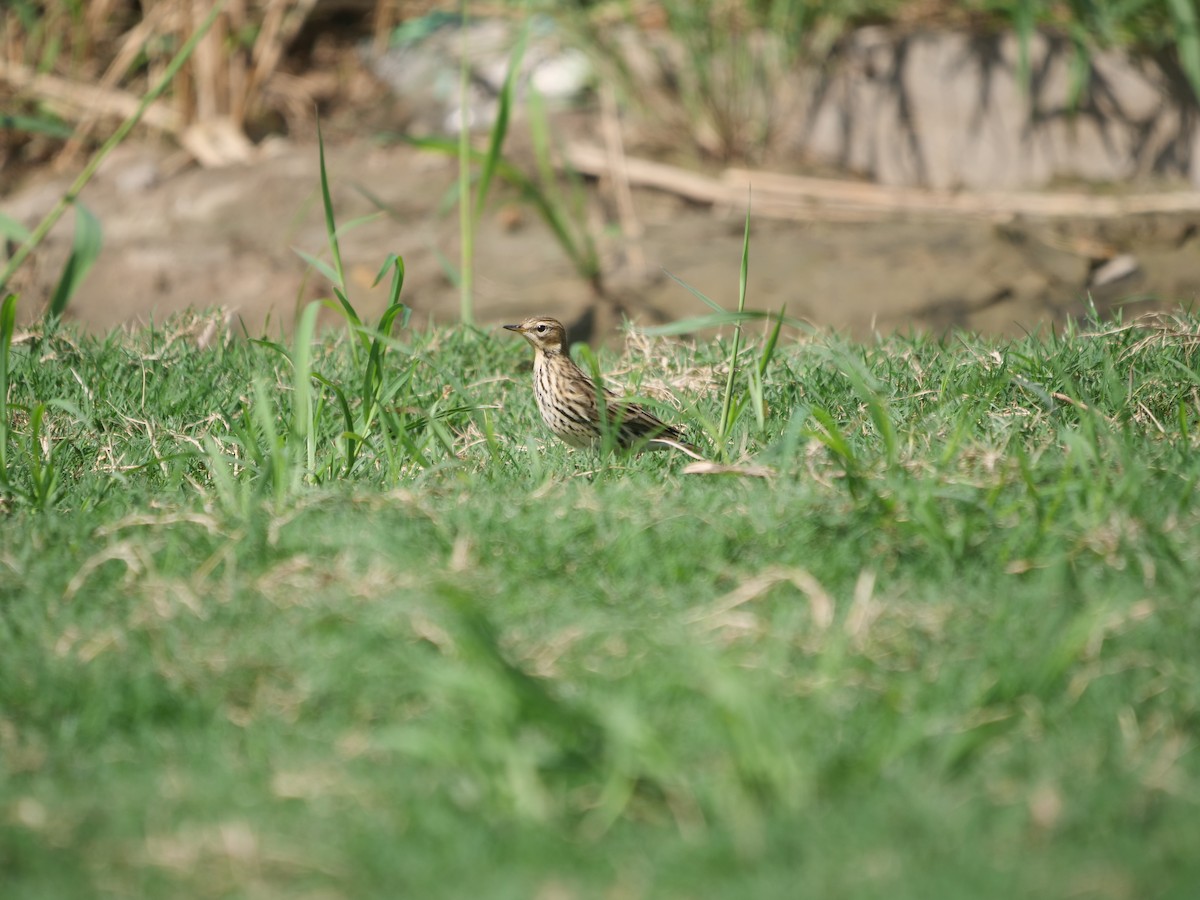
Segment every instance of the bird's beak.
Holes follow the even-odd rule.
[[[521,332],[522,330],[522,326],[518,324],[511,324],[502,326],[507,330]]]

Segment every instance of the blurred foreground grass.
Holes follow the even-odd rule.
[[[342,424],[362,412],[347,387],[363,378],[366,343],[331,334],[312,347],[311,415],[296,427],[297,346],[213,339],[204,319],[99,339],[64,330],[16,337],[12,345],[3,510],[0,514],[0,865],[6,898],[122,896],[745,897],[1190,897],[1200,879],[1200,657],[1199,318],[1097,323],[1014,342],[895,337],[864,347],[822,333],[780,343],[764,378],[765,424],[745,415],[731,436],[731,457],[771,469],[770,478],[683,475],[678,455],[597,460],[542,441],[520,342],[461,328],[394,337],[373,420],[355,442]],[[644,394],[683,401],[682,419],[715,415],[727,344],[689,346],[637,341],[604,367]]]

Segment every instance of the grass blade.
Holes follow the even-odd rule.
[[[723,315],[727,314],[722,306],[692,285],[676,276],[668,270],[664,269],[665,274],[677,283],[686,289],[717,313]]]
[[[786,314],[786,303],[781,308],[774,325],[769,334],[760,357],[759,368],[759,375],[764,375],[769,364],[774,355]]]
[[[81,203],[76,203],[76,219],[72,250],[65,265],[46,312],[46,320],[59,320],[100,253],[102,248],[102,228],[95,216]]]
[[[503,146],[507,133],[515,91],[515,86],[524,52],[529,27],[523,27],[510,55],[505,79],[500,92],[497,116],[490,133],[488,148],[484,157],[477,185],[473,211],[474,221],[478,221],[487,200],[493,178],[502,155]]]
[[[1031,46],[1035,28],[1036,0],[1018,0],[1012,12],[1014,29],[1018,40],[1017,80],[1023,92],[1028,96],[1031,86]]]
[[[319,272],[330,281],[331,285],[337,285],[339,278],[337,272],[326,263],[315,256],[304,251],[298,248],[293,248],[293,251],[307,263]]]
[[[1167,0],[1167,6],[1174,24],[1175,40],[1181,65],[1189,81],[1198,101],[1200,101],[1200,17],[1194,0]]]
[[[317,126],[320,182],[327,238],[333,262],[334,276],[331,280],[335,286],[345,292],[346,288],[337,230],[328,179],[322,130],[318,117]],[[321,267],[323,272],[328,270]]]
[[[723,311],[719,313],[683,319],[661,325],[638,328],[639,333],[655,336],[668,336],[693,333],[700,330],[720,328],[740,323],[744,325],[755,322],[773,319],[777,314],[768,311],[756,310],[745,310],[741,312],[729,312]],[[799,329],[812,327],[799,319],[783,316],[780,324]]]
[[[467,59],[467,37],[469,24],[468,1],[462,0],[460,10],[462,40],[460,50],[459,111],[459,131],[456,149],[458,161],[458,189],[460,240],[459,288],[460,292],[460,322],[468,326],[474,324],[473,305],[473,274],[475,219],[470,202],[471,166],[472,149],[470,143],[468,108],[470,74]]]
[[[45,116],[35,116],[0,114],[0,130],[8,130],[43,135],[53,138],[63,140],[69,139],[75,131],[72,127],[58,119]]]
[[[393,271],[393,279],[389,291],[388,309],[395,306],[399,303],[399,297],[403,287],[406,273],[405,263],[402,257],[394,253],[389,255],[379,270],[373,282],[373,287],[378,285],[389,270]],[[385,330],[382,325],[381,329]]]
[[[306,454],[306,467],[303,472],[310,477],[316,470],[316,454],[312,396],[312,347],[317,317],[321,304],[313,300],[306,306],[297,325],[294,336],[293,363],[293,397],[292,436],[304,446]]]
[[[13,241],[25,241],[29,239],[32,233],[17,221],[0,212],[0,238]]]
[[[8,481],[7,461],[9,436],[9,418],[8,401],[10,348],[15,329],[15,317],[17,296],[9,293],[0,305],[0,486]]]
[[[733,425],[736,414],[734,403],[733,390],[737,374],[737,366],[742,334],[742,323],[740,319],[735,323],[733,342],[729,358],[728,372],[722,405],[720,439],[722,454],[726,449],[725,444]],[[738,314],[744,313],[747,289],[750,239],[750,205],[748,200],[744,229],[742,253],[739,273]]]

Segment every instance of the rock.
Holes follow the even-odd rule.
[[[1163,71],[1115,51],[1098,51],[1090,61],[1090,73],[1081,95],[1073,98],[1073,45],[1035,33],[1029,42],[1030,82],[1028,92],[1019,75],[1020,43],[1014,35],[979,36],[961,32],[930,32],[899,36],[881,28],[863,28],[851,35],[809,92],[799,91],[799,109],[787,115],[798,124],[785,136],[790,154],[850,169],[887,184],[980,189],[1041,187],[1058,178],[1121,182],[1141,175],[1184,176],[1198,177],[1194,99],[1184,95]],[[802,71],[793,76],[803,83],[814,81],[811,73]]]
[[[1137,259],[1131,254],[1126,253],[1114,257],[1093,270],[1089,280],[1089,288],[1098,289],[1136,275],[1141,270]]]
[[[240,126],[228,117],[215,117],[196,121],[185,129],[179,140],[199,164],[207,168],[217,168],[248,163],[255,155],[255,148]]]
[[[1076,47],[1069,41],[1037,32],[1028,40],[1028,84],[1021,74],[1022,43],[1015,35],[952,31],[903,32],[874,25],[858,29],[842,39],[825,60],[786,68],[776,47],[748,38],[738,51],[754,59],[766,88],[749,91],[721,82],[721,73],[737,69],[720,41],[707,68],[710,86],[748,135],[767,124],[768,146],[756,146],[753,136],[745,140],[751,153],[765,154],[777,164],[800,163],[855,173],[884,184],[952,189],[1030,189],[1061,180],[1120,182],[1146,176],[1200,180],[1200,118],[1191,90],[1151,59],[1113,50],[1094,50],[1085,79],[1077,79]],[[677,121],[682,99],[696,90],[693,61],[671,34],[623,29],[610,36],[608,47],[620,57],[659,130]],[[687,124],[693,145],[707,149],[706,130],[711,128],[702,92],[693,97]]]
[[[414,131],[456,134],[464,125],[471,130],[488,129],[494,123],[507,76],[517,32],[512,24],[502,19],[485,19],[470,22],[465,35],[457,22],[448,19],[442,27],[412,30],[420,36],[377,55],[367,43],[361,51],[371,71],[414,111]],[[591,62],[580,50],[566,46],[550,20],[539,18],[530,31],[516,84],[518,102],[531,83],[545,99],[559,103],[575,102],[587,90],[592,78]],[[460,102],[462,67],[464,58],[469,70],[468,102],[465,110]]]
[[[544,61],[534,68],[531,75],[531,84],[545,99],[568,102],[581,96],[589,86],[592,76],[591,63],[583,53],[577,50],[569,49]]]

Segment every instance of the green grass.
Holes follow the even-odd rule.
[[[65,327],[12,344],[0,542],[0,862],[6,898],[123,896],[454,897],[1190,897],[1200,878],[1199,502],[1200,317],[1088,324],[1015,342],[895,337],[870,345],[785,332],[762,375],[763,425],[744,414],[729,435],[730,457],[771,467],[772,478],[684,475],[678,454],[596,460],[545,441],[533,407],[524,342],[474,329],[373,331],[362,323],[314,342],[236,340],[197,350],[193,319],[127,335],[85,337]],[[661,377],[695,417],[717,420],[730,345],[717,341],[601,360],[646,392]],[[364,361],[381,345],[391,351],[383,375]],[[748,341],[741,371],[754,372],[762,349]]]

